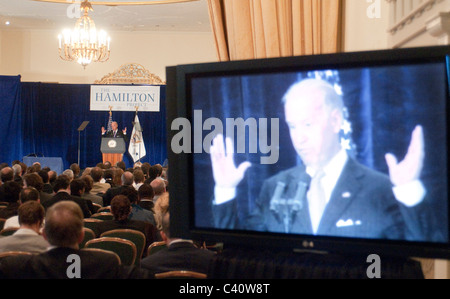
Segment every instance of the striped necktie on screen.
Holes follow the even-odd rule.
[[[324,210],[326,205],[326,200],[324,191],[322,185],[321,181],[325,175],[325,173],[321,168],[313,177],[311,181],[310,188],[308,194],[308,200],[310,215],[313,231],[315,233],[317,233],[318,227]]]

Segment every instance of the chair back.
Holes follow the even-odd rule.
[[[155,278],[158,279],[206,279],[207,275],[203,273],[192,271],[180,270],[177,270],[173,271],[169,271],[155,274]]]
[[[11,256],[24,255],[33,255],[33,253],[24,251],[5,251],[0,253],[0,259],[4,258],[5,257]]]
[[[6,219],[2,218],[0,218],[0,232],[4,227],[4,225],[6,221]]]
[[[98,225],[99,223],[103,222],[103,220],[92,218],[84,218],[84,227],[91,229],[95,234],[98,230],[97,231]]]
[[[148,248],[147,251],[147,255],[150,255],[155,253],[162,249],[167,248],[167,245],[165,241],[156,241],[152,243],[151,243]]]
[[[102,212],[91,215],[90,219],[91,218],[103,220],[113,220],[114,218],[113,214],[109,212]]]
[[[84,237],[79,246],[80,249],[84,248],[86,243],[90,240],[94,239],[96,236],[93,230],[89,228],[85,227],[83,228],[84,232]]]
[[[0,232],[0,236],[9,236],[15,233],[19,228],[20,227],[7,227],[9,228],[2,229]]]
[[[131,229],[114,229],[102,233],[99,237],[113,237],[125,239],[130,241],[134,243],[136,247],[137,253],[135,263],[136,266],[140,266],[140,261],[143,255],[144,250],[146,242],[146,238],[144,234],[140,231]]]
[[[121,260],[118,254],[112,251],[108,250],[100,249],[101,248],[96,248],[90,247],[92,248],[84,248],[81,250],[87,251],[91,251],[100,252],[108,254],[111,254],[115,256],[117,260],[119,265],[121,265]]]
[[[85,248],[97,248],[114,252],[119,256],[121,261],[123,265],[130,266],[135,264],[136,254],[136,247],[133,242],[123,239],[119,238],[105,237],[93,239],[86,243]]]
[[[102,207],[97,210],[97,213],[106,212],[110,213],[111,211],[111,207],[109,206],[105,206],[107,207]]]

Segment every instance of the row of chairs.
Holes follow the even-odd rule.
[[[207,275],[206,274],[193,271],[179,270],[174,271],[169,271],[155,274],[155,279],[206,279]],[[33,253],[22,251],[9,251],[0,253],[0,260],[5,257],[11,256],[28,255],[33,255]],[[120,265],[122,261],[119,255],[111,251],[98,248],[85,248],[82,250],[88,250],[102,252],[106,254],[110,254],[114,255],[117,259],[117,260]]]

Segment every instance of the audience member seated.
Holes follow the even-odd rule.
[[[160,196],[156,201],[154,204],[155,218],[156,225],[158,230],[162,231],[162,217],[165,213],[169,211],[169,194],[170,193],[166,192]]]
[[[137,204],[138,198],[138,193],[133,187],[129,186],[128,186],[120,193],[123,195],[127,196],[130,201],[131,205],[131,212],[129,216],[130,221],[131,220],[137,220],[146,222],[150,223],[154,226],[156,226],[154,215],[152,212],[145,209],[141,207]]]
[[[114,174],[113,181],[114,187],[121,186],[122,184],[122,175],[124,174],[124,170],[118,167],[117,166],[114,170]]]
[[[22,186],[23,186],[22,177],[22,168],[20,164],[16,163],[17,164],[13,164],[12,168],[13,172],[13,181],[17,182],[18,183]]]
[[[7,202],[8,204],[6,208],[0,209],[0,218],[7,219],[13,216],[17,215],[17,211],[20,204],[19,201],[19,197],[22,187],[18,183],[11,180],[12,181],[7,181],[0,186],[0,201]]]
[[[124,161],[118,161],[117,163],[116,161],[116,166],[124,171],[125,171],[126,167],[126,165]]]
[[[43,182],[43,186],[42,191],[49,194],[53,194],[53,188],[49,181],[48,171],[41,169],[42,170],[38,171],[38,175],[42,178]]]
[[[153,189],[149,184],[145,183],[139,188],[138,193],[138,205],[141,207],[154,213],[154,203],[153,201],[154,193]]]
[[[156,201],[162,194],[166,192],[166,186],[164,180],[163,180],[160,178],[155,178],[150,184],[154,191],[154,196],[153,201],[156,202]]]
[[[61,201],[49,208],[46,217],[44,231],[44,237],[52,246],[50,250],[40,254],[27,256],[12,256],[4,258],[0,264],[0,279],[62,279],[66,278],[105,279],[147,278],[147,272],[134,266],[121,266],[114,255],[102,252],[87,250],[80,250],[78,244],[82,241],[84,236],[83,225],[83,214],[79,206],[73,202],[69,201]]]
[[[81,171],[80,166],[76,163],[72,163],[69,168],[73,171],[74,177],[75,178],[79,178],[80,176]]]
[[[40,203],[44,205],[44,203],[53,197],[53,194],[50,194],[43,191],[43,189],[44,183],[42,178],[39,174],[35,173],[28,173],[23,176],[23,187],[33,187],[39,192],[40,198]]]
[[[91,200],[84,198],[82,198],[82,196],[85,192],[85,185],[86,187],[84,180],[83,180],[79,178],[72,180],[70,183],[70,191],[72,196],[78,197],[82,200],[85,201],[88,207],[91,214],[95,214],[99,208],[94,206]]]
[[[52,170],[51,169],[48,173],[49,177],[49,182],[52,186],[52,188],[57,177],[57,175],[56,171]]]
[[[83,195],[81,197],[87,200],[91,200],[92,202],[100,205],[103,206],[103,197],[98,195],[92,194],[90,192],[92,188],[93,184],[93,180],[91,176],[89,175],[84,175],[80,178],[85,182],[85,191]]]
[[[85,200],[81,198],[70,195],[70,181],[68,177],[64,175],[59,175],[56,180],[54,185],[55,195],[50,199],[42,203],[42,204],[46,210],[54,204],[61,201],[72,201],[78,204],[82,211],[85,218],[89,218],[91,215],[90,211]]]
[[[136,169],[133,171],[134,181],[133,186],[137,191],[141,185],[144,184],[145,179],[144,174],[144,172],[140,169]]]
[[[74,178],[74,173],[71,169],[67,169],[63,171],[62,175],[64,175],[68,177],[71,182]]]
[[[29,201],[35,201],[39,203],[40,203],[40,201],[39,192],[33,187],[26,187],[21,190],[19,198],[19,204],[21,205]],[[11,217],[7,219],[6,220],[3,228],[18,227],[20,227],[19,219],[18,215]]]
[[[13,181],[14,179],[14,172],[12,168],[8,166],[4,167],[0,170],[0,179],[3,184],[9,181]]]
[[[111,186],[110,184],[102,182],[101,181],[103,177],[103,169],[99,167],[94,167],[93,169],[92,167],[90,174],[93,180],[93,186],[90,192],[92,194],[98,195],[99,194],[104,194]]]
[[[193,271],[207,274],[208,272],[209,265],[215,254],[213,251],[197,248],[194,244],[192,240],[183,239],[170,237],[170,215],[167,211],[162,217],[162,226],[161,237],[167,243],[167,248],[159,250],[159,251],[142,259],[141,264],[141,268],[148,270],[152,275],[163,272],[181,270]]]
[[[112,188],[108,189],[106,193],[103,196],[103,206],[109,206],[111,203],[112,198],[113,198],[117,195],[121,194],[122,191],[128,186],[132,186],[134,179],[133,173],[128,171],[126,171],[122,174],[121,179],[122,185]]]
[[[23,251],[35,253],[45,252],[50,245],[40,234],[40,230],[43,224],[45,212],[44,209],[40,203],[34,200],[31,200],[20,205],[18,209],[18,219],[20,227],[13,235],[0,238],[0,252],[13,251]],[[36,196],[39,193],[33,188]]]
[[[161,240],[159,235],[158,237],[157,229],[152,224],[137,220],[130,220],[129,216],[131,212],[131,205],[130,201],[127,196],[123,195],[116,195],[111,202],[111,212],[114,216],[114,220],[106,220],[102,222],[98,223],[97,228],[96,235],[100,236],[103,232],[115,229],[132,229],[140,231],[146,236],[146,249],[152,242]]]
[[[158,177],[158,168],[154,166],[151,166],[148,170],[148,178],[144,182],[150,184],[152,181]]]
[[[104,170],[103,177],[104,181],[110,185],[110,189],[112,187],[116,187],[116,186],[114,182],[114,170],[110,168]]]

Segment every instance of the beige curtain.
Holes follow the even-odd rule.
[[[207,0],[208,4],[211,23],[218,55],[219,61],[303,55],[340,52],[341,48],[341,36],[343,0]]]

